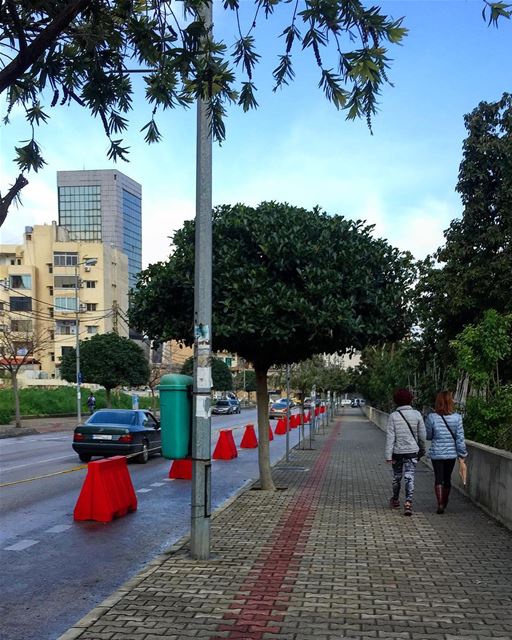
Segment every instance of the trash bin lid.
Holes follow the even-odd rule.
[[[162,376],[159,384],[156,388],[159,390],[174,389],[180,389],[185,390],[193,385],[193,377],[181,374],[167,374]]]

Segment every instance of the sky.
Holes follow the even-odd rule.
[[[318,72],[308,51],[294,54],[295,82],[274,94],[271,73],[283,48],[281,33],[292,5],[284,5],[267,21],[261,20],[254,34],[258,53],[263,57],[255,75],[259,109],[245,114],[238,108],[228,108],[227,140],[213,151],[213,205],[242,202],[251,206],[269,199],[309,208],[318,205],[326,212],[375,224],[374,234],[421,259],[443,244],[443,232],[462,212],[461,201],[455,190],[465,135],[464,116],[484,101],[495,101],[512,88],[512,20],[502,20],[497,30],[482,19],[482,0],[386,0],[376,3],[392,18],[403,17],[409,33],[402,46],[391,46],[389,78],[393,85],[384,87],[371,135],[364,121],[349,122],[325,98],[318,86]],[[166,111],[157,118],[164,141],[147,147],[139,130],[149,120],[150,111],[139,92],[124,141],[130,148],[130,162],[113,164],[105,158],[108,147],[100,122],[78,106],[47,108],[52,119],[35,134],[48,164],[36,174],[29,174],[30,185],[22,191],[22,207],[12,208],[0,232],[0,243],[20,243],[25,227],[58,220],[56,171],[116,168],[143,185],[143,266],[168,258],[171,234],[195,214],[196,109]],[[0,189],[4,190],[17,176],[13,147],[30,136],[22,111],[16,111],[1,132]],[[236,36],[235,14],[224,12],[220,0],[214,0],[214,28],[216,35],[230,45]],[[241,0],[246,25],[250,24],[249,10],[254,3]],[[6,106],[0,105],[2,117]]]

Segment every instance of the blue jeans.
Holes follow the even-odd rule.
[[[392,468],[393,472],[393,479],[392,486],[394,499],[399,499],[402,477],[405,481],[405,501],[412,501],[414,490],[415,473],[417,462],[417,458],[407,458],[398,456],[393,458]]]

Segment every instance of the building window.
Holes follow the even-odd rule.
[[[32,279],[30,275],[10,275],[10,287],[14,289],[32,289]]]
[[[53,264],[51,263],[47,263],[48,269],[49,274],[52,274],[53,272]]]
[[[32,329],[32,320],[11,320],[11,331],[16,332],[24,332],[29,333]]]
[[[54,306],[55,310],[62,312],[63,311],[77,311],[76,302],[76,297],[60,297],[56,296],[54,299]]]
[[[51,307],[48,309],[49,315],[49,317],[52,318],[54,317],[54,309],[55,308]]]
[[[92,288],[96,288],[96,281],[86,280],[85,282],[86,288],[90,289]]]
[[[4,303],[2,302],[0,302],[0,311],[3,311],[4,309]]]
[[[97,303],[86,303],[86,311],[96,311],[97,309]]]
[[[52,330],[49,331],[49,337],[51,341],[52,339],[52,342],[55,338],[55,332]]]
[[[98,332],[98,326],[87,326],[87,333],[90,334],[97,334]]]
[[[99,185],[90,185],[86,186],[63,186],[58,188],[59,225],[68,228],[71,240],[94,241],[101,240],[101,190]]]
[[[55,354],[54,352],[50,352],[50,358],[51,362],[55,362]]]
[[[16,261],[16,263],[19,267],[22,263],[21,258],[20,260],[19,257]]]
[[[64,320],[61,321],[57,320],[55,326],[57,335],[76,335],[76,321]]]
[[[78,253],[74,252],[54,252],[53,257],[54,255],[54,265],[63,267],[64,266],[74,266],[78,264]]]
[[[32,298],[24,296],[22,297],[10,297],[10,311],[32,311]]]
[[[52,296],[53,296],[54,292],[54,290],[53,286],[50,286],[48,287],[49,291],[49,295]]]
[[[59,289],[76,289],[76,280],[75,276],[60,276],[56,275],[54,278],[54,288]]]
[[[62,347],[61,348],[61,356],[64,357],[66,353],[70,353],[70,352],[74,351],[74,347],[64,346]]]

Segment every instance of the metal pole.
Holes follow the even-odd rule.
[[[286,382],[287,394],[286,431],[286,461],[289,462],[289,437],[290,415],[290,366],[288,363],[286,366]]]
[[[75,266],[75,294],[76,316],[76,373],[77,401],[77,423],[81,424],[81,390],[80,386],[81,382],[80,377],[81,377],[80,370],[80,342],[79,337],[80,333],[79,324],[79,307],[80,303],[79,298],[79,288],[78,263]]]
[[[309,435],[310,443],[310,447],[312,446],[311,443],[314,438],[313,433],[315,427],[316,421],[316,385],[313,386],[311,393],[311,403],[312,409],[310,412]]]
[[[210,481],[211,463],[211,433],[210,400],[212,383],[211,379],[212,301],[212,142],[208,112],[208,101],[199,97],[197,105],[196,191],[195,246],[194,335],[194,384],[192,446],[191,553],[193,559],[204,560],[210,557],[210,525],[211,503]],[[212,3],[202,5],[199,11],[207,29],[212,29]]]

